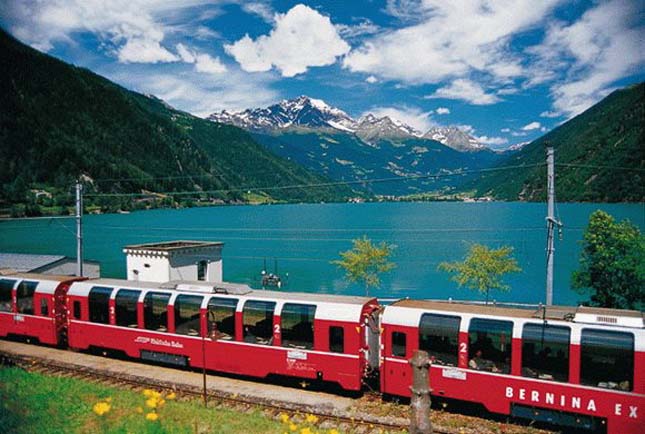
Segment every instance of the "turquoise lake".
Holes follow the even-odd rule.
[[[540,303],[545,299],[545,221],[546,205],[538,203],[433,203],[310,204],[259,206],[229,206],[175,210],[151,210],[127,214],[91,215],[84,216],[85,258],[101,261],[103,277],[125,277],[125,259],[122,249],[124,245],[180,239],[219,241],[226,243],[223,251],[225,280],[259,286],[263,260],[267,259],[267,268],[272,271],[276,257],[280,275],[289,277],[283,290],[341,294],[363,294],[363,288],[344,281],[344,273],[330,263],[342,251],[350,249],[352,239],[365,235],[376,241],[386,241],[397,246],[392,260],[398,265],[394,271],[383,276],[382,287],[371,290],[371,295],[387,298],[425,298],[484,299],[480,294],[456,286],[445,272],[436,271],[440,262],[462,259],[470,243],[481,243],[494,247],[510,244],[523,271],[505,278],[512,289],[509,293],[492,292],[491,299],[524,303]],[[581,238],[590,214],[597,209],[606,210],[618,220],[628,219],[645,230],[645,204],[559,204],[558,214],[563,223],[562,240],[556,240],[554,298],[556,304],[574,304],[585,298],[570,289],[570,275],[578,266]],[[75,255],[74,219],[35,219],[29,220],[9,220],[0,222],[0,252]]]

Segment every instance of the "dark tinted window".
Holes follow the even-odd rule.
[[[43,316],[48,316],[49,312],[48,298],[41,298],[40,315]]]
[[[141,291],[120,289],[117,293],[115,300],[115,307],[116,325],[126,327],[135,328],[138,326],[137,313],[137,304]]]
[[[74,301],[73,304],[73,315],[74,319],[81,319],[81,306],[80,301]]]
[[[244,341],[246,342],[267,345],[271,345],[273,340],[273,318],[276,302],[254,301],[247,301],[244,306],[243,311],[243,323],[244,327],[243,332]]]
[[[12,289],[16,282],[15,280],[4,279],[0,279],[0,311],[7,312],[12,312]]]
[[[33,297],[35,290],[38,285],[38,282],[30,281],[22,281],[17,288],[17,309],[18,313],[34,315]]]
[[[459,329],[461,319],[460,317],[432,314],[424,314],[421,318],[419,330],[419,349],[427,352],[431,358],[433,364],[437,364],[457,366]]]
[[[526,324],[523,329],[522,338],[522,376],[533,377],[548,380],[567,382],[569,375],[569,351],[570,331],[569,327],[559,326],[553,326],[546,324]]]
[[[237,299],[231,299],[212,297],[208,303],[208,315],[207,313],[209,335],[214,339],[230,340],[235,339],[235,314],[238,301]]]
[[[162,293],[148,292],[144,298],[144,325],[146,329],[166,332],[168,329],[168,315],[167,311],[170,294],[166,293]]]
[[[206,274],[208,262],[204,260],[203,261],[199,261],[197,265],[197,280],[198,280],[202,281],[206,279]]]
[[[510,321],[504,321],[473,318],[470,323],[469,334],[469,348],[470,352],[469,367],[473,369],[504,373],[509,373],[511,365],[512,333],[513,323]]]
[[[187,295],[179,295],[176,299],[174,304],[175,314],[175,333],[193,336],[199,336],[201,333],[200,308],[204,297]]]
[[[406,334],[401,332],[392,332],[392,356],[401,357],[406,357]]]
[[[334,326],[329,326],[329,348],[330,352],[344,353],[344,330],[342,327]]]
[[[313,348],[314,340],[314,321],[316,306],[310,305],[285,303],[282,309],[281,316],[281,327],[282,345],[287,347],[304,348],[309,349]]]
[[[89,318],[90,322],[108,324],[109,322],[109,301],[113,288],[101,287],[94,287],[90,290],[89,297]]]
[[[634,336],[630,333],[590,329],[583,329],[581,336],[581,383],[592,386],[629,391],[633,389],[634,355]]]

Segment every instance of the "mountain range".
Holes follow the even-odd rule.
[[[320,174],[336,180],[349,182],[363,186],[371,193],[383,195],[405,195],[428,191],[452,189],[471,179],[472,175],[463,173],[472,170],[490,167],[503,156],[483,146],[465,132],[455,127],[435,128],[423,133],[404,123],[386,116],[379,117],[369,113],[355,120],[341,109],[330,106],[322,100],[301,96],[291,100],[285,100],[265,108],[256,108],[235,112],[223,111],[211,114],[208,119],[214,122],[234,125],[249,131],[257,141],[273,152]],[[435,177],[439,173],[450,176]]]
[[[78,176],[87,179],[88,194],[127,194],[119,197],[88,197],[86,202],[102,206],[117,201],[117,207],[126,207],[134,201],[132,194],[164,192],[156,196],[172,203],[186,198],[242,202],[250,200],[303,201],[323,201],[342,200],[355,194],[348,187],[328,185],[330,180],[307,170],[293,162],[277,156],[259,144],[246,132],[236,127],[211,122],[174,109],[159,99],[127,90],[86,69],[73,66],[32,49],[0,30],[0,182],[0,204],[8,205],[33,201],[33,190],[45,190],[51,199],[45,206],[73,204],[69,190]],[[203,191],[208,193],[189,195],[175,194],[182,191]],[[324,185],[310,189],[311,184]]]

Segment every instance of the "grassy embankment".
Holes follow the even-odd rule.
[[[259,411],[244,413],[220,407],[205,408],[198,400],[178,401],[171,391],[146,391],[139,393],[68,378],[50,377],[13,368],[2,368],[0,372],[0,431],[7,433],[157,433],[297,433],[305,434],[322,433],[338,433],[338,431],[316,429],[312,422],[315,417],[311,415],[302,417],[298,424],[288,415],[281,415],[281,421],[275,421],[265,416]]]

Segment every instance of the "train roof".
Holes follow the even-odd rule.
[[[48,281],[62,282],[76,280],[80,279],[76,276],[54,275],[31,273],[15,273],[13,274],[0,276],[0,278],[13,279],[25,279],[43,281],[47,280]]]
[[[639,328],[644,328],[645,323],[643,311],[604,308],[583,306],[546,306],[525,308],[520,308],[459,302],[428,300],[418,300],[404,299],[393,303],[389,306],[404,308],[451,313],[460,313],[476,315],[498,316],[516,318],[561,320],[579,323],[612,325]]]
[[[219,283],[200,281],[172,281],[161,283],[157,282],[135,281],[116,279],[107,279],[106,278],[85,280],[81,286],[88,290],[94,286],[107,286],[117,288],[134,288],[164,290],[170,290],[180,292],[210,295],[225,294],[265,299],[288,300],[296,299],[300,301],[332,303],[348,305],[363,305],[375,299],[373,297],[353,296],[296,292],[273,291],[252,289],[248,285],[236,283],[224,282]],[[73,289],[70,294],[77,293]]]

